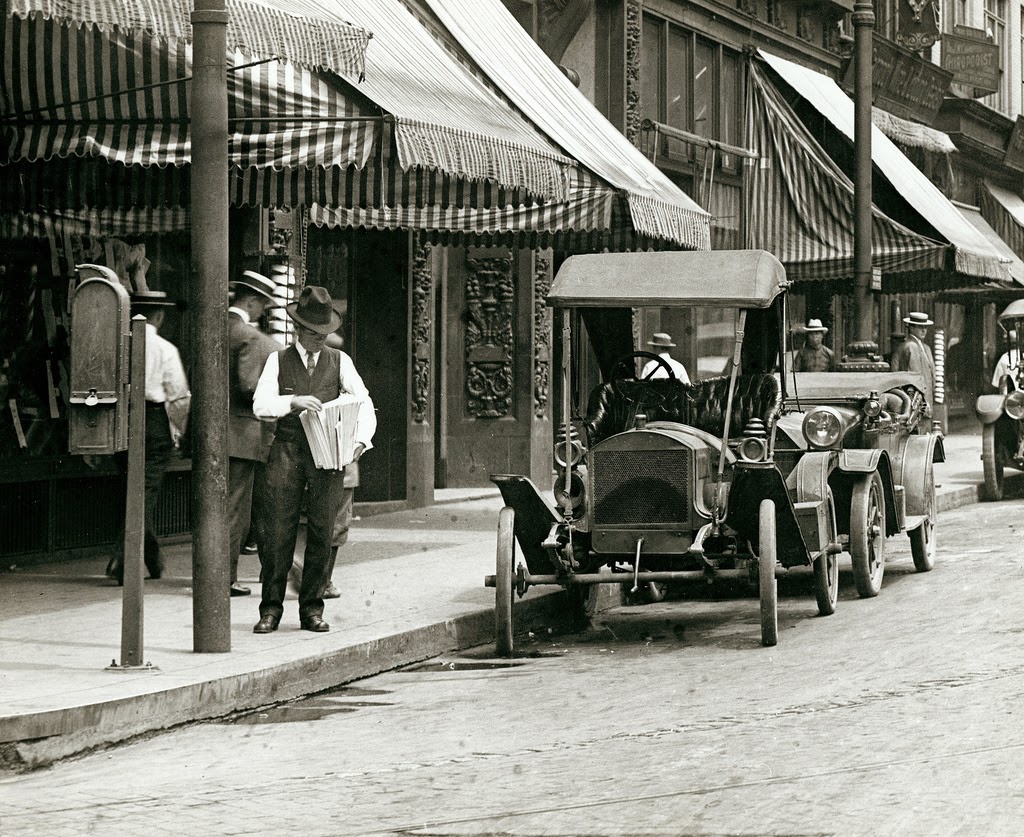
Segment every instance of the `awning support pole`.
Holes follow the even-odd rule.
[[[872,119],[872,74],[874,13],[871,1],[856,0],[852,17],[854,31],[855,67],[855,106],[854,129],[855,164],[855,206],[854,263],[856,290],[855,302],[856,342],[875,341],[874,301],[871,288],[872,282],[872,154],[871,141]]]
[[[190,107],[192,119],[191,198],[192,227],[192,321],[195,340],[195,360],[192,379],[194,436],[192,484],[193,546],[193,651],[198,652],[230,652],[230,583],[227,488],[228,347],[227,343],[228,257],[228,105],[225,57],[228,16],[224,0],[194,0],[193,23],[193,80]]]

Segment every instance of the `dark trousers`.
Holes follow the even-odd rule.
[[[230,559],[230,580],[232,584],[238,581],[238,566],[239,554],[250,526],[252,514],[253,487],[257,461],[239,458],[229,458],[229,467],[227,500],[230,529],[229,551]]]
[[[327,581],[332,548],[333,530],[342,498],[343,472],[316,469],[306,441],[276,439],[272,447],[257,501],[260,519],[262,599],[260,605],[260,616],[271,614],[281,618],[289,574],[293,561],[304,491],[306,495],[307,530],[299,602],[300,619],[323,614],[324,604],[321,594]]]

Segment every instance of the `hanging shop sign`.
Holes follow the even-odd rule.
[[[942,67],[953,73],[955,83],[974,89],[974,98],[978,98],[998,91],[1001,73],[999,45],[990,41],[984,31],[958,25],[954,27],[954,34],[942,34]]]
[[[929,48],[939,39],[938,12],[938,0],[899,0],[899,24],[896,36],[897,43],[911,50],[917,51]]]
[[[948,93],[953,74],[873,32],[873,65],[872,80],[873,104],[899,117],[929,125],[934,122],[944,97]],[[842,84],[848,92],[853,92],[855,81],[855,62],[850,60]]]
[[[1007,147],[1003,162],[1008,167],[1020,171],[1024,171],[1024,116],[1017,116]]]

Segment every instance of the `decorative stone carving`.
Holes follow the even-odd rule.
[[[757,0],[738,0],[737,6],[738,10],[747,15],[753,17],[757,17]]]
[[[783,30],[787,28],[783,13],[783,7],[782,0],[767,0],[766,6],[767,8],[767,19],[769,24]]]
[[[552,337],[551,324],[551,310],[546,304],[546,298],[551,285],[549,259],[536,255],[535,262],[533,296],[534,324],[534,413],[537,418],[545,418],[547,411],[550,381],[550,362]]]
[[[412,391],[411,398],[412,420],[417,423],[427,422],[431,376],[431,358],[430,354],[432,315],[432,279],[429,261],[431,246],[421,238],[414,249],[412,272]]]
[[[846,57],[842,55],[846,47],[845,47],[841,38],[843,34],[843,26],[841,17],[832,17],[826,20],[823,31],[823,45],[826,50],[841,57]]]
[[[634,145],[638,144],[642,119],[641,106],[640,63],[641,21],[642,12],[639,0],[626,0],[626,32],[625,36],[626,50],[626,94],[625,135]]]
[[[467,413],[476,418],[500,418],[511,413],[514,389],[514,353],[515,287],[511,258],[467,259],[468,275],[466,290],[465,377]]]

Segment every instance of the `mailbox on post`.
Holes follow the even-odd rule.
[[[69,447],[72,454],[110,454],[128,449],[130,300],[127,292],[112,269],[98,265],[78,265],[79,280],[71,302],[70,403]]]

